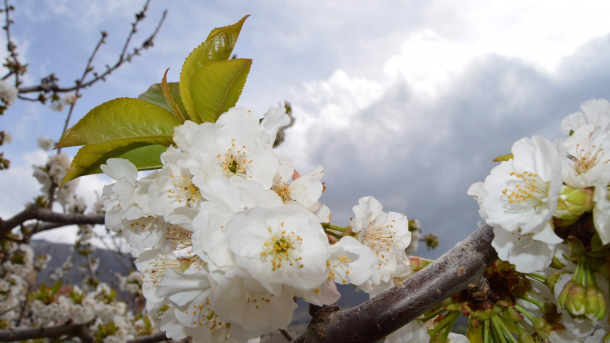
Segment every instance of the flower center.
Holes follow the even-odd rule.
[[[203,199],[200,192],[199,188],[192,183],[192,177],[184,175],[176,179],[172,173],[170,177],[174,180],[173,189],[168,190],[168,198],[174,198],[180,203],[185,200],[187,206],[194,206],[198,201]]]
[[[274,190],[279,197],[284,201],[291,201],[292,199],[290,195],[290,186],[283,182],[279,181],[274,185],[272,186],[272,190]]]
[[[578,144],[576,150],[576,156],[570,156],[570,157],[574,163],[575,171],[580,175],[584,174],[595,167],[603,158],[604,155],[603,148],[599,148],[595,145],[592,145],[590,149],[580,148],[580,144]],[[610,160],[607,160],[602,162],[607,164]]]
[[[192,242],[191,238],[192,232],[184,229],[175,225],[168,225],[166,229],[166,237],[174,250],[179,250],[188,248],[192,246]]]
[[[511,187],[503,190],[504,199],[509,205],[537,206],[543,203],[548,193],[548,183],[544,182],[537,174],[525,170],[523,173],[510,172],[509,176],[514,176],[518,179],[510,181]]]
[[[141,234],[149,229],[156,223],[157,219],[151,216],[147,216],[149,217],[143,217],[137,220],[130,224],[130,228],[129,229],[134,232],[133,233],[137,234]]]
[[[393,225],[391,224],[396,221],[392,219],[392,223],[387,223],[380,225],[375,225],[372,221],[369,225],[364,233],[363,238],[363,243],[367,246],[380,258],[387,262],[388,260],[385,254],[389,252],[395,241],[394,237],[397,233],[393,231]]]
[[[267,258],[271,259],[272,271],[281,268],[282,264],[292,266],[298,264],[301,269],[304,265],[299,263],[303,257],[298,257],[297,254],[296,247],[302,244],[302,238],[293,232],[288,233],[284,230],[271,236],[269,240],[265,242],[260,256],[263,258]],[[269,233],[272,233],[271,227],[268,228]],[[284,222],[280,225],[283,226]]]
[[[224,155],[224,159],[221,153],[217,155],[217,160],[220,160],[220,167],[224,172],[227,177],[239,177],[246,178],[247,174],[247,168],[250,163],[252,163],[252,160],[248,160],[248,155],[245,150],[246,146],[242,144],[241,148],[236,147],[234,138],[231,146]]]

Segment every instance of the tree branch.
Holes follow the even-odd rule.
[[[313,317],[306,331],[294,340],[293,343],[309,342],[375,342],[387,336],[418,317],[431,308],[453,294],[466,288],[469,283],[478,280],[487,267],[497,259],[497,255],[491,243],[494,237],[492,227],[485,225],[442,256],[436,261],[389,290],[356,307],[346,311],[341,311],[338,306],[310,307]]]
[[[31,328],[11,330],[0,330],[0,342],[9,342],[26,340],[30,339],[51,338],[58,338],[65,335],[75,336],[77,329],[82,325],[70,324],[63,324],[65,325],[51,327]]]
[[[40,208],[36,206],[28,208],[5,221],[0,220],[0,237],[5,236],[14,228],[22,224],[28,220],[36,219],[39,220],[59,224],[104,224],[104,215],[96,215],[74,214],[62,213],[54,212],[48,209]]]
[[[42,82],[39,85],[27,87],[22,87],[18,89],[19,94],[35,92],[42,92],[46,93],[50,92],[57,93],[63,93],[86,88],[101,80],[105,80],[106,75],[107,76],[126,62],[130,62],[133,56],[139,55],[141,51],[153,46],[153,42],[163,23],[167,14],[167,10],[164,11],[158,24],[154,31],[139,47],[135,48],[131,54],[127,52],[130,41],[133,36],[137,31],[136,27],[139,22],[144,19],[147,8],[150,0],[147,0],[142,11],[136,14],[136,21],[132,23],[132,27],[122,51],[117,61],[112,67],[106,65],[106,71],[100,74],[94,73],[94,78],[86,82],[83,81],[71,87],[61,87],[54,82]]]
[[[168,339],[165,334],[165,332],[159,332],[159,333],[151,335],[138,337],[127,342],[130,343],[153,343],[160,342],[168,340]]]
[[[58,338],[62,336],[79,337],[84,343],[93,343],[95,340],[90,330],[86,325],[78,324],[65,324],[60,326],[9,330],[0,330],[0,342],[9,342],[45,338]],[[160,332],[152,335],[138,337],[132,340],[127,341],[127,343],[154,343],[168,340],[164,332]]]
[[[8,78],[11,74],[15,74],[15,86],[18,87],[21,82],[19,78],[20,74],[24,72],[26,66],[22,65],[17,57],[16,46],[11,39],[10,25],[14,23],[10,18],[10,11],[14,10],[14,7],[9,4],[8,0],[4,0],[5,26],[2,28],[6,31],[7,47],[11,61],[7,58],[7,62],[10,72],[3,79]]]

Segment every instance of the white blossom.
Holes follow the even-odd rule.
[[[506,230],[512,232],[519,230],[520,234],[525,234],[535,232],[545,226],[552,217],[557,205],[557,200],[562,184],[559,154],[554,144],[541,137],[535,135],[532,139],[524,138],[516,142],[512,147],[513,159],[501,163],[493,169],[485,181],[485,189],[488,194],[483,200],[482,209],[488,216],[486,220],[489,224],[500,225]]]
[[[16,87],[3,80],[0,80],[0,100],[9,106],[13,104],[16,100],[17,99],[18,91]]]
[[[574,113],[564,118],[561,124],[561,130],[563,134],[568,135],[573,131],[575,131],[586,125],[592,125],[596,127],[606,127],[610,122],[610,103],[604,99],[591,99],[581,104],[581,112]]]

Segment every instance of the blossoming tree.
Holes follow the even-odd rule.
[[[291,158],[278,156],[273,149],[278,131],[292,122],[284,107],[272,109],[261,118],[246,108],[234,107],[244,87],[252,60],[230,57],[247,16],[235,24],[215,29],[185,60],[178,82],[168,82],[165,75],[136,99],[120,98],[99,105],[63,134],[56,147],[82,146],[67,169],[67,161],[55,161],[37,171],[51,202],[56,200],[67,206],[77,177],[103,172],[116,182],[103,188],[101,215],[81,214],[76,204],[69,216],[47,210],[43,198],[38,205],[0,223],[4,257],[1,288],[3,316],[20,306],[19,298],[27,272],[45,260],[35,260],[28,246],[17,241],[31,230],[22,224],[31,219],[42,220],[32,230],[64,223],[89,224],[102,223],[131,247],[138,272],[123,279],[123,289],[144,298],[144,310],[134,315],[106,284],[90,285],[90,292],[74,286],[62,294],[61,284],[42,286],[30,296],[33,318],[24,329],[9,318],[0,333],[0,342],[52,337],[76,337],[84,341],[153,341],[190,338],[195,342],[258,342],[261,336],[289,325],[299,297],[310,304],[311,324],[294,342],[580,342],[610,342],[608,316],[610,219],[610,167],[605,152],[610,141],[610,102],[595,98],[582,104],[582,111],[567,116],[560,126],[565,138],[552,142],[538,136],[518,140],[484,181],[473,185],[468,192],[478,203],[485,224],[435,262],[412,256],[418,231],[405,215],[386,211],[374,197],[361,197],[353,208],[353,219],[331,218],[331,209],[319,201],[326,187],[322,165],[305,172],[295,170]],[[335,305],[340,296],[336,284],[351,284],[370,295],[370,301],[344,312]],[[451,332],[459,316],[469,318],[465,336]],[[150,171],[138,179],[138,171]]]

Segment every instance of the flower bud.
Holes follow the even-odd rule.
[[[508,307],[504,313],[505,317],[509,320],[513,322],[517,323],[524,319],[524,316],[515,310],[514,307],[510,306],[512,307]]]
[[[553,216],[560,219],[554,222],[559,226],[566,226],[575,222],[583,213],[591,211],[594,205],[593,198],[593,190],[588,188],[582,189],[577,189],[564,185],[559,196],[558,201],[557,208]]]
[[[565,300],[565,309],[574,317],[582,316],[585,312],[585,287],[581,284],[577,283],[573,283],[569,289],[567,296]]]
[[[414,273],[422,269],[430,264],[435,261],[415,256],[409,256],[409,260],[412,272]]]
[[[519,338],[519,341],[523,343],[533,343],[535,342],[531,335],[524,331],[521,331]]]
[[[593,285],[589,284],[586,288],[586,299],[585,314],[588,319],[595,322],[602,320],[605,316],[607,308],[607,305],[605,301],[603,292]]]

